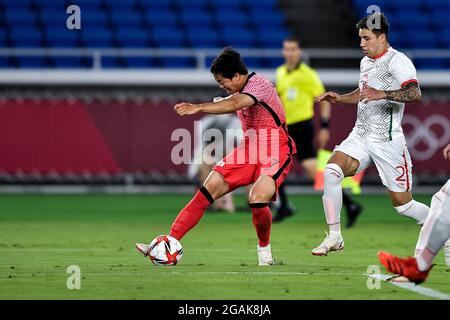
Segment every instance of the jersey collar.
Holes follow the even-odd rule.
[[[292,70],[290,70],[287,68],[287,64],[286,67],[286,71],[288,74],[295,71],[299,69],[301,64],[302,64],[302,60],[300,59],[298,63],[296,65]]]
[[[251,77],[252,77],[257,74],[254,72],[253,72],[248,75],[246,80],[242,88],[239,92],[239,93],[243,93],[242,92],[246,86]]]
[[[383,56],[389,51],[390,47],[389,47],[381,53],[373,57],[372,60],[375,60],[381,58]]]

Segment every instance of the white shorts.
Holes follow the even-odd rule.
[[[334,151],[340,151],[359,161],[359,166],[357,172],[359,172],[374,164],[376,167],[383,184],[392,192],[402,192],[411,191],[413,182],[412,177],[412,164],[410,155],[403,135],[390,141],[384,142],[371,142],[362,139],[356,132],[352,131],[346,139],[339,145],[335,147]]]

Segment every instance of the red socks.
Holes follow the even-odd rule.
[[[171,227],[170,236],[171,236],[179,240],[199,222],[208,206],[214,202],[214,200],[206,188],[202,187],[197,192],[194,197],[180,212]],[[250,205],[252,212],[252,221],[255,227],[259,241],[259,247],[265,247],[270,244],[270,236],[272,220],[272,215],[267,203],[254,203]]]
[[[179,240],[191,229],[197,224],[203,215],[208,206],[214,202],[214,200],[208,191],[202,186],[197,192],[194,197],[180,212],[171,227],[170,236],[171,236]]]
[[[268,203],[254,203],[250,205],[252,213],[252,221],[255,227],[259,241],[259,247],[265,247],[270,244],[270,236],[272,220],[272,216],[269,206],[268,208]]]

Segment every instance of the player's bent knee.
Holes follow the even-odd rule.
[[[328,165],[337,165],[343,173],[343,177],[347,176],[351,176],[355,175],[360,165],[360,162],[356,159],[351,157],[346,154],[339,151],[335,151],[329,160],[327,164]]]
[[[389,191],[392,204],[395,207],[393,208],[403,206],[409,203],[412,203],[413,200],[412,193],[408,191],[409,192],[395,192]]]
[[[206,180],[203,186],[210,193],[214,200],[218,199],[219,198],[223,195],[227,193],[229,189],[229,187],[227,183],[224,179],[222,175],[218,172],[212,171]]]
[[[271,195],[261,192],[251,192],[251,193],[248,198],[248,202],[251,204],[256,203],[264,203],[269,202],[273,194]]]
[[[276,185],[275,181],[270,177],[265,175],[261,175],[251,189],[248,198],[249,203],[259,203],[266,202],[270,201],[273,195],[276,191]]]

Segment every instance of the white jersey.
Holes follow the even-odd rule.
[[[384,91],[397,90],[403,86],[411,82],[417,82],[416,70],[410,59],[402,53],[390,47],[385,53],[372,59],[366,56],[361,60],[359,87],[361,91],[366,84],[375,89]],[[373,142],[383,142],[390,141],[400,136],[403,136],[403,131],[401,125],[405,104],[403,103],[383,99],[367,102],[358,102],[357,120],[353,129],[359,136],[365,140]]]

